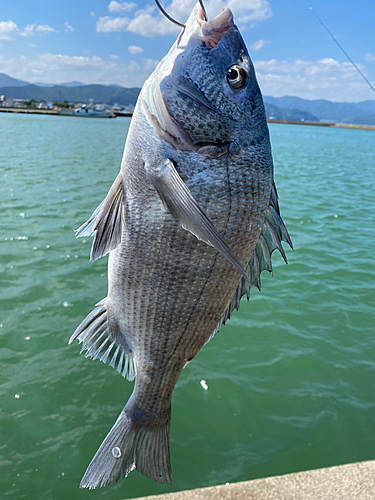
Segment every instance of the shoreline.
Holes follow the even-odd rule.
[[[49,115],[60,116],[71,116],[76,117],[78,116],[83,117],[72,112],[67,112],[63,110],[58,111],[54,110],[40,109],[15,108],[5,107],[0,107],[0,112],[6,113],[27,114]],[[112,116],[106,116],[103,118],[124,117],[132,117],[132,113],[128,112],[119,112],[115,111]]]
[[[325,127],[341,128],[363,130],[370,130],[375,131],[375,125],[346,124],[345,123],[325,122],[299,121],[293,121],[272,119],[268,119],[266,123],[271,123],[295,125],[301,125]],[[53,110],[39,109],[10,108],[0,107],[0,112],[8,113],[31,114],[49,115],[62,116],[75,116],[74,114],[66,113]],[[131,117],[133,113],[127,112],[114,112],[113,114],[117,117]]]
[[[293,125],[301,125],[318,126],[322,127],[345,128],[350,129],[369,130],[375,130],[375,125],[370,125],[350,124],[330,122],[323,122],[301,121],[292,121],[284,120],[268,119],[267,122],[270,123],[288,124]]]

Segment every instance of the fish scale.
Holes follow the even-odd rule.
[[[199,257],[190,261],[201,263],[195,274],[201,275],[201,269],[208,269],[207,273],[211,278],[207,277],[202,280],[206,283],[210,281],[208,288],[210,301],[206,300],[205,305],[199,312],[199,316],[194,320],[189,316],[190,321],[184,324],[176,325],[174,320],[176,311],[181,315],[181,309],[180,304],[176,302],[175,298],[176,294],[175,290],[176,286],[184,288],[182,283],[183,277],[169,269],[168,275],[170,278],[169,282],[163,281],[163,286],[167,291],[159,295],[160,290],[154,287],[151,292],[154,297],[158,295],[160,299],[155,306],[155,310],[162,310],[163,314],[159,316],[155,314],[155,311],[151,312],[151,316],[160,320],[158,324],[148,323],[147,330],[155,333],[155,339],[159,339],[162,331],[164,335],[164,342],[168,341],[174,344],[173,339],[180,338],[185,334],[192,352],[189,352],[185,346],[185,357],[190,358],[200,349],[214,329],[220,318],[217,311],[222,310],[223,304],[218,304],[218,302],[224,302],[224,307],[230,300],[238,283],[239,277],[234,276],[232,286],[228,281],[224,279],[231,270],[225,260],[221,259],[224,269],[219,267],[219,271],[215,272],[218,263],[210,268],[204,263],[205,255]],[[202,253],[207,255],[206,246],[202,243],[198,242],[188,235],[183,234],[176,237],[175,241],[180,248],[182,247],[184,257],[188,259],[189,250],[186,244],[181,237],[187,236],[191,240],[191,244]],[[159,359],[157,346],[151,346],[148,350],[144,342],[141,350],[146,358],[147,355],[159,361],[159,365],[163,368],[165,360],[165,356]],[[197,292],[191,297],[193,304],[189,304],[189,296],[183,295],[183,301],[188,303],[186,307],[189,311],[199,298],[202,299],[203,292],[205,287],[203,284],[197,287],[199,296],[197,299]],[[174,249],[174,242],[172,237],[170,241],[164,242],[168,250],[168,254],[164,256],[162,262],[169,262],[169,267],[174,263],[167,257],[170,253],[174,254],[179,248]],[[240,231],[242,235],[242,239],[245,243],[244,246],[250,255],[245,256],[245,260],[249,260],[253,250],[248,244],[248,236],[245,228]],[[212,296],[211,289],[216,288],[225,282],[225,293],[218,293],[217,296]],[[160,368],[154,366],[148,374],[148,378],[156,380],[155,370]],[[144,316],[149,316],[149,309],[144,306],[139,309],[139,313]],[[205,331],[202,331],[202,327],[197,331],[196,326],[202,324],[202,314],[205,318]],[[134,329],[137,337],[141,330],[139,323],[134,325]],[[146,293],[150,293],[149,284],[147,278],[144,284]],[[232,221],[233,225],[237,225],[237,234],[238,232],[238,221],[236,217],[232,217]],[[150,262],[144,261],[144,268],[147,269],[151,267]],[[244,183],[241,183],[237,193],[242,194]],[[235,206],[239,206],[241,211],[246,207],[235,202]],[[148,392],[155,393],[155,387],[150,387]],[[133,277],[129,276],[129,283],[133,283]],[[228,213],[228,221],[225,225],[230,225],[230,218]],[[238,235],[233,232],[235,240],[238,240]],[[169,385],[171,394],[174,384]],[[129,241],[129,247],[132,248],[133,242]],[[176,232],[184,232],[176,227]],[[131,255],[129,255],[126,260],[131,261]],[[194,273],[190,266],[190,276]],[[150,410],[142,405],[145,411]],[[211,308],[215,312],[215,316],[211,312]],[[212,252],[217,258],[217,252]],[[192,280],[197,284],[197,279]],[[156,262],[153,258],[153,266]],[[173,338],[167,336],[173,334]],[[170,294],[167,293],[170,287]],[[165,233],[158,228],[161,233]],[[232,201],[237,202],[236,198]],[[165,304],[170,306],[168,309]],[[196,336],[193,335],[196,330]],[[182,261],[178,258],[178,262]],[[144,277],[146,273],[142,273]],[[181,246],[181,239],[183,243]]]
[[[169,444],[172,393],[182,369],[219,330],[254,285],[260,288],[260,272],[265,269],[272,272],[271,255],[276,248],[285,256],[281,241],[291,242],[280,215],[276,189],[273,182],[273,163],[263,102],[249,55],[228,8],[211,21],[206,21],[198,3],[177,42],[145,83],[135,108],[126,143],[120,172],[106,198],[77,232],[78,236],[95,235],[90,260],[94,260],[108,253],[108,294],[82,322],[72,336],[70,342],[78,338],[87,356],[108,363],[130,380],[136,377],[133,393],[86,470],[80,485],[88,489],[111,484],[135,470],[155,481],[172,483]],[[231,81],[232,75],[237,75],[235,87]]]

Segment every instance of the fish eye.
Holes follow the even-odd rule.
[[[246,72],[243,67],[240,66],[235,64],[230,67],[227,71],[227,80],[230,86],[234,89],[239,89],[245,87],[247,83],[247,76]]]

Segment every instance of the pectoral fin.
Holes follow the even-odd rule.
[[[166,160],[165,164],[161,169],[155,170],[145,167],[149,178],[157,191],[165,207],[174,218],[185,229],[207,244],[213,247],[225,257],[241,274],[246,281],[250,280],[248,276],[234,253],[222,238],[215,227],[197,203],[170,160]]]
[[[105,255],[110,251],[115,249],[121,241],[122,226],[123,218],[123,197],[122,176],[119,174],[113,184],[107,196],[90,217],[76,232],[76,236],[79,237],[95,235],[90,257],[90,260],[93,261]]]

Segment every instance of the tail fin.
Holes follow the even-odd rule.
[[[158,482],[172,484],[172,478],[169,445],[169,435],[170,421],[160,426],[139,423],[133,423],[126,413],[124,408],[113,427],[101,445],[87,469],[79,487],[92,489],[115,483],[122,477],[126,477],[131,471],[135,469],[148,478]]]

